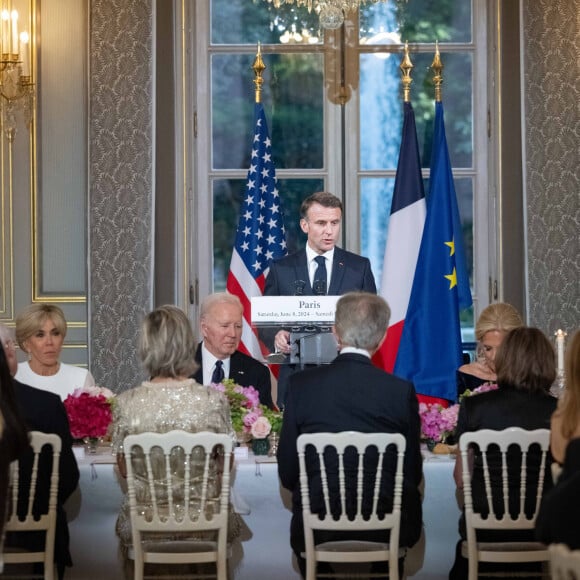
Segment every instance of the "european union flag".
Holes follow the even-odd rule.
[[[413,381],[417,392],[421,394],[455,401],[457,394],[455,372],[462,362],[461,336],[459,314],[460,309],[469,307],[472,302],[463,244],[462,232],[445,132],[443,104],[437,101],[435,120],[430,179],[430,193],[427,203],[427,214],[409,304],[394,370],[395,374]]]

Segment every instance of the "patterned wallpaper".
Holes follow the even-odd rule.
[[[551,334],[560,327],[570,333],[580,327],[580,0],[524,0],[524,52],[526,171],[527,187],[529,316],[530,323]]]
[[[91,342],[91,368],[97,383],[119,392],[137,385],[144,376],[136,348],[142,317],[150,309],[152,301],[152,256],[151,243],[153,228],[153,96],[154,87],[152,55],[153,0],[90,0],[90,143],[89,164],[90,180],[89,197],[89,319]]]

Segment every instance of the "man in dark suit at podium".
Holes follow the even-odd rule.
[[[385,338],[391,312],[383,298],[366,293],[355,292],[344,295],[337,303],[335,324],[333,330],[340,348],[340,355],[329,364],[295,373],[289,379],[284,419],[277,453],[279,474],[282,485],[293,492],[292,515],[290,538],[292,548],[304,574],[304,560],[300,554],[305,550],[296,438],[305,433],[356,431],[367,433],[400,433],[407,439],[404,458],[403,493],[401,514],[400,547],[410,547],[418,541],[422,526],[422,511],[419,487],[422,477],[422,461],[420,449],[420,423],[417,398],[413,384],[386,372],[373,365],[371,358]],[[362,538],[353,532],[353,536],[343,537],[340,532],[327,531],[316,536],[316,542],[331,541],[343,539],[385,541],[384,532],[366,532],[374,536]],[[384,469],[392,473],[396,466],[385,461]]]
[[[300,227],[307,236],[306,248],[271,263],[264,290],[264,296],[327,295],[340,295],[352,291],[363,291],[376,294],[376,286],[369,259],[336,247],[340,232],[343,208],[341,200],[333,194],[326,192],[316,192],[303,201],[300,211]],[[284,406],[286,386],[289,375],[296,370],[295,366],[282,364],[278,381],[278,406]],[[290,332],[284,329],[277,332],[273,345],[275,352],[290,354]]]
[[[268,367],[251,357],[237,350],[241,339],[243,324],[243,306],[237,296],[223,292],[209,295],[201,304],[200,323],[203,340],[198,346],[195,356],[195,361],[199,364],[199,368],[192,377],[200,384],[218,383],[225,378],[233,379],[237,384],[245,387],[252,386],[259,392],[260,402],[273,409],[270,372]]]

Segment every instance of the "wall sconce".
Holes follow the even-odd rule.
[[[17,10],[12,10],[11,1],[9,6],[3,6],[0,15],[0,115],[2,127],[5,131],[8,139],[12,143],[16,131],[17,121],[17,114],[22,113],[26,126],[30,127],[33,114],[34,96],[34,86],[31,80],[30,69],[30,37],[28,31],[22,31],[19,35],[19,15]]]

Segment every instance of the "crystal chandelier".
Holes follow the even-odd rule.
[[[309,12],[313,10],[318,14],[321,27],[327,29],[337,29],[343,24],[345,15],[356,11],[363,5],[370,3],[376,3],[379,1],[389,1],[387,0],[266,0],[276,8],[280,8],[281,4],[295,4],[299,7],[306,6]]]
[[[13,140],[17,123],[17,115],[21,112],[28,127],[32,117],[34,99],[34,86],[31,81],[30,70],[30,38],[27,31],[22,31],[19,35],[19,15],[17,10],[11,10],[11,2],[9,7],[2,6],[0,13],[0,121],[9,141]]]

